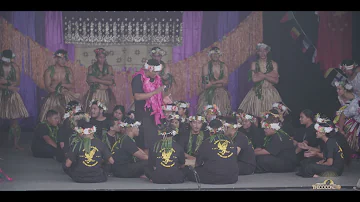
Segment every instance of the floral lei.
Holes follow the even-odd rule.
[[[159,93],[155,95],[146,100],[146,105],[145,103],[144,109],[151,108],[153,112],[149,115],[154,115],[156,125],[161,124],[161,119],[165,118],[162,108],[163,101],[162,97],[162,93]],[[148,93],[153,91],[162,86],[162,84],[161,77],[157,75],[155,78],[154,82],[150,82],[150,78],[146,77],[145,73],[143,69],[140,70],[133,75],[133,78],[138,75],[140,74],[141,75],[141,79],[143,83],[143,89],[145,93]]]

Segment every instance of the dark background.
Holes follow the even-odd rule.
[[[319,64],[312,63],[312,57],[315,50],[312,46],[304,54],[302,51],[302,42],[304,35],[300,35],[297,41],[291,37],[290,32],[294,26],[300,31],[294,20],[283,23],[279,23],[286,11],[266,11],[263,13],[264,35],[264,42],[272,47],[271,53],[273,60],[277,62],[279,67],[280,80],[278,85],[276,86],[284,102],[292,111],[291,113],[295,127],[300,126],[298,121],[300,112],[304,109],[309,109],[316,113],[326,114],[329,118],[333,118],[336,111],[340,106],[337,100],[336,88],[331,86],[331,80],[324,78],[323,74],[320,70]],[[317,45],[318,29],[318,16],[314,14],[314,11],[296,11],[294,15],[303,30],[315,46]],[[359,37],[359,12],[353,12],[353,21],[352,25],[353,31],[353,59],[359,61],[359,43],[357,38]]]

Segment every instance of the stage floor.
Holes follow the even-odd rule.
[[[75,183],[62,171],[61,164],[53,159],[43,159],[33,158],[29,149],[22,151],[17,151],[7,148],[0,148],[0,167],[15,181],[9,182],[0,182],[0,191],[12,191],[17,190],[21,191],[34,190],[161,190],[198,190],[198,184],[191,182],[186,182],[182,184],[165,185],[153,184],[147,180],[142,178],[132,179],[128,179],[109,177],[108,181],[103,183],[89,184],[85,184]],[[201,184],[201,190],[312,190],[312,185],[316,183],[321,183],[328,178],[302,178],[292,173],[282,173],[280,174],[270,173],[268,174],[257,174],[246,176],[239,176],[239,180],[236,184],[226,185],[209,185]],[[331,178],[335,184],[343,186],[341,190],[352,190],[357,183],[360,177],[360,161],[355,160],[350,167],[346,168],[342,176]]]

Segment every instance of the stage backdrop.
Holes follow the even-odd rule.
[[[127,69],[134,68],[138,69],[142,67],[146,60],[150,58],[149,54],[150,50],[155,46],[151,45],[129,45],[119,46],[121,45],[115,46],[97,46],[75,45],[75,60],[85,67],[92,65],[96,60],[94,50],[97,48],[104,48],[109,51],[109,55],[107,56],[107,60],[108,64],[112,65],[115,70],[124,70],[124,66]],[[163,61],[167,63],[171,62],[172,56],[172,46],[159,46],[167,52],[167,55],[163,57]]]

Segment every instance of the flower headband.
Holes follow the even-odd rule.
[[[177,112],[178,111],[178,107],[174,105],[163,105],[162,108],[162,110],[167,111]]]
[[[256,47],[256,50],[264,49],[268,51],[271,51],[271,47],[269,45],[262,43],[258,43]]]
[[[174,136],[178,134],[178,129],[174,129],[176,130],[173,130],[169,132],[164,131],[164,132],[159,131],[158,134],[163,136],[164,138],[169,135]]]
[[[93,128],[86,128],[84,129],[80,127],[75,127],[74,129],[78,134],[83,135],[83,134],[87,135],[92,134],[96,132],[96,126],[91,127]]]
[[[177,114],[175,115],[170,115],[169,118],[171,120],[180,120],[180,116]]]
[[[216,134],[214,133],[224,132],[224,126],[217,128],[216,130],[209,126],[207,126],[206,129],[207,130],[211,133],[209,134]]]
[[[105,104],[98,100],[94,100],[94,99],[90,101],[89,107],[91,107],[94,102],[97,102],[97,106],[101,108],[105,111],[107,110],[107,106],[106,108]]]
[[[81,114],[73,116],[72,119],[74,121],[78,121],[83,119],[87,122],[89,122],[91,117],[88,113],[83,113],[85,114]]]
[[[210,114],[208,113],[215,115],[221,115],[220,111],[219,111],[217,106],[215,104],[213,105],[208,105],[204,107],[204,110],[205,114]]]
[[[175,104],[179,107],[177,108],[189,108],[190,107],[190,103],[184,102],[186,103],[178,102],[176,100]]]
[[[272,129],[277,131],[281,129],[280,124],[281,123],[271,123],[271,124],[264,122],[262,122],[262,128],[265,128]]]
[[[205,122],[206,121],[204,117],[202,116],[191,116],[187,119],[191,122],[194,121],[200,121]]]
[[[289,111],[291,110],[286,106],[283,104],[277,102],[273,104],[272,107],[275,108],[280,109],[282,112],[290,110]]]
[[[319,112],[315,117],[316,122],[319,123],[326,123],[332,120],[325,118],[321,118]]]
[[[348,90],[352,90],[353,86],[350,84],[343,81],[337,81],[334,83],[336,87],[341,86],[345,89]]]
[[[136,121],[134,124],[130,124],[122,122],[118,125],[121,127],[126,128],[133,127],[137,127],[141,126],[141,122]]]
[[[351,70],[358,65],[354,62],[354,64],[350,65],[340,64],[339,67],[341,70]]]
[[[106,56],[110,55],[109,54],[109,52],[102,48],[98,48],[94,50],[94,51],[96,55],[103,54]]]
[[[275,114],[271,112],[267,111],[269,112],[266,112],[261,116],[265,119],[269,118],[269,115],[271,115],[275,117],[275,118],[279,118],[281,116],[279,114]]]
[[[213,49],[209,51],[208,56],[211,56],[213,54],[219,54],[221,57],[222,53],[219,48],[213,48]]]
[[[166,54],[166,52],[162,49],[158,47],[157,48],[150,51],[150,53],[151,55],[158,54],[162,56],[165,56]]]
[[[147,64],[147,61],[144,66],[144,69],[148,70],[152,72],[153,71],[158,72],[162,71],[163,67],[162,64],[156,66]]]
[[[316,123],[314,126],[314,127],[318,132],[329,133],[334,129],[334,128],[330,126],[328,127],[324,127],[319,125],[319,123]]]
[[[238,128],[242,127],[242,125],[238,123],[239,124],[230,124],[225,122],[224,125],[225,127],[229,127],[234,129],[238,129]]]
[[[65,113],[63,118],[65,119],[76,113],[80,112],[82,109],[81,110],[81,105],[77,105],[75,108],[75,112],[72,110],[71,110],[66,113]],[[70,107],[69,105],[68,107]]]
[[[243,119],[248,120],[251,122],[255,122],[256,121],[256,117],[253,116],[248,114],[244,113],[237,114],[236,112],[232,113],[235,114],[236,117],[239,118]]]

